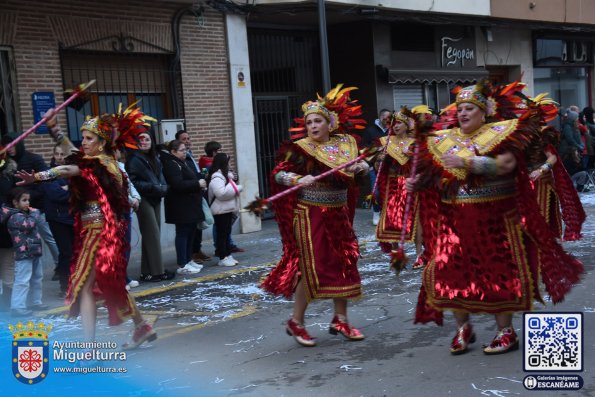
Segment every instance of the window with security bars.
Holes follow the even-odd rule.
[[[11,132],[20,130],[20,123],[18,111],[18,103],[16,81],[16,72],[12,49],[8,47],[4,47],[0,46],[0,134],[4,135]]]
[[[136,102],[143,112],[158,120],[183,117],[181,102],[181,90],[176,82],[178,72],[169,68],[171,56],[162,54],[113,54],[93,53],[81,51],[63,51],[61,55],[64,84],[66,88],[73,87],[83,82],[96,80],[96,84],[90,88],[91,94],[88,101],[76,108],[70,107],[67,111],[69,137],[74,143],[81,140],[80,128],[87,115],[94,116],[105,113],[115,113],[121,103],[124,108]]]

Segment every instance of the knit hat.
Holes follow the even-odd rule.
[[[574,121],[578,120],[579,115],[577,112],[570,110],[569,109],[566,113],[567,120]]]

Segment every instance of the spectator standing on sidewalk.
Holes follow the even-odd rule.
[[[40,218],[40,211],[30,207],[30,194],[25,188],[17,187],[10,191],[7,201],[12,204],[2,206],[1,221],[6,223],[12,239],[15,258],[15,276],[11,299],[11,316],[16,317],[28,316],[33,313],[28,307],[28,302],[31,302],[30,308],[34,310],[43,310],[48,307],[42,304],[42,291],[43,269],[40,259],[42,252],[41,237],[37,229]]]
[[[32,208],[40,209],[41,213],[38,225],[38,230],[52,257],[56,269],[59,265],[59,250],[46,219],[44,211],[44,197],[42,189],[37,186],[32,186],[29,190],[31,197],[30,204]],[[8,155],[16,161],[18,170],[23,170],[29,172],[35,172],[47,170],[48,166],[40,155],[26,150],[24,142],[20,141],[17,145],[8,150]],[[0,143],[4,146],[17,138],[18,134],[15,131],[1,137]]]
[[[210,175],[210,168],[212,164],[214,156],[218,153],[222,146],[219,142],[215,141],[210,141],[206,143],[204,148],[205,154],[199,158],[199,165],[207,177]],[[245,250],[237,246],[234,241],[230,233],[229,238],[229,244],[231,248],[231,252],[234,253],[245,252]],[[217,229],[215,225],[213,225],[212,230],[213,242],[215,243],[217,240]],[[234,173],[234,182],[237,182],[237,179]]]
[[[231,254],[231,247],[229,244],[229,237],[234,218],[239,210],[239,194],[242,190],[242,185],[236,185],[233,179],[233,175],[229,171],[229,157],[224,153],[218,153],[214,158],[211,169],[212,173],[208,189],[208,198],[217,229],[216,254],[220,259],[218,263],[219,266],[233,266],[238,263]]]
[[[169,280],[175,277],[175,273],[164,269],[161,247],[161,205],[162,199],[166,194],[168,188],[162,170],[162,165],[156,152],[151,134],[145,132],[138,135],[138,150],[131,150],[126,166],[126,171],[141,196],[141,200],[137,214],[140,232],[142,237],[141,270],[140,281],[150,281],[155,282]]]
[[[132,213],[138,211],[140,205],[141,197],[130,179],[125,167],[125,153],[118,148],[115,148],[114,153],[119,169],[128,181],[128,201],[130,205],[130,211],[124,213],[123,217],[127,220],[128,224],[125,235],[125,238],[128,244],[127,250],[125,251],[126,263],[128,268],[131,251],[130,243],[131,245],[132,219]],[[127,272],[126,279],[126,290],[140,286],[138,280],[131,279]]]
[[[219,142],[215,141],[208,141],[204,147],[205,155],[202,155],[199,159],[199,166],[208,176],[210,173],[210,168],[212,164],[214,156],[216,155],[219,150],[221,150],[222,146]]]
[[[74,236],[74,219],[69,210],[69,203],[70,195],[67,180],[60,178],[60,179],[40,185],[45,197],[44,201],[46,218],[59,250],[59,261],[55,273],[60,286],[60,296],[64,297],[68,287],[68,281],[70,274],[70,262],[73,254]]]
[[[367,126],[362,136],[362,147],[370,147],[379,139],[387,135],[390,123],[391,113],[388,109],[382,109],[379,113],[379,118],[375,120],[374,124]],[[381,207],[380,206],[379,192],[377,190],[371,193],[374,195],[373,203],[373,218],[372,222],[375,227],[379,223]],[[370,189],[372,189],[375,184],[376,178],[376,172],[377,172],[371,164],[369,175],[370,183]]]
[[[576,165],[572,163],[582,163],[582,153],[584,149],[584,145],[581,139],[581,135],[578,126],[579,122],[578,121],[579,116],[577,112],[570,110],[568,110],[565,114],[562,124],[562,131],[560,143],[558,151],[567,169],[574,168]],[[571,171],[568,172],[572,175]]]
[[[184,160],[189,168],[193,171],[198,179],[205,179],[207,175],[203,172],[194,158],[191,149],[191,145],[190,134],[184,130],[180,130],[175,134],[175,138],[185,145],[186,151]],[[203,233],[202,229],[197,228],[197,229],[194,235],[192,250],[192,260],[196,263],[201,263],[212,259],[202,251],[202,245]],[[200,207],[202,206],[202,195],[196,205]],[[203,218],[204,220],[204,213]]]
[[[60,237],[54,235],[59,232],[53,229],[51,219],[55,219],[54,211],[56,211],[55,205],[57,204],[56,200],[65,201],[66,205],[60,209],[64,209],[68,215],[68,192],[65,197],[61,192],[53,190],[47,191],[51,189],[44,185],[40,185],[47,200],[52,200],[54,203],[49,204],[45,203],[44,211],[46,214],[46,220],[47,220],[57,245],[59,253],[58,265],[54,270],[54,274],[51,280],[54,281],[60,281],[60,268],[65,264],[64,257],[70,258],[72,252],[72,248],[69,253],[67,248],[64,244],[65,240],[59,241]],[[61,146],[57,144],[53,149],[53,154],[50,160],[50,168],[65,164],[65,155]],[[52,193],[56,194],[61,193],[51,198],[47,196]],[[61,181],[60,184],[67,186],[67,181]],[[62,249],[66,249],[66,253],[62,254]],[[69,258],[67,263],[65,268],[69,267]],[[67,286],[68,277],[66,277],[66,284]],[[67,271],[69,275],[69,268]],[[65,189],[67,192],[67,187]]]
[[[178,267],[177,272],[183,274],[199,273],[203,267],[192,260],[192,249],[198,222],[204,221],[204,214],[202,210],[202,200],[207,183],[203,178],[199,178],[194,170],[189,167],[186,160],[187,146],[179,140],[174,140],[169,143],[169,153],[160,153],[164,168],[164,175],[169,187],[169,189],[164,201],[165,209],[165,223],[174,224],[176,230],[175,241],[176,255]]]

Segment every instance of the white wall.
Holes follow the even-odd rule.
[[[389,9],[399,9],[406,10],[445,13],[473,15],[490,15],[490,0],[346,0],[342,1],[326,0],[326,3],[342,4],[346,5],[368,7],[373,7]],[[314,0],[256,0],[257,5],[290,3],[312,3]]]
[[[510,79],[518,78],[515,74],[523,74],[522,81],[527,84],[526,94],[534,96],[533,75],[532,39],[530,30],[522,30],[506,28],[491,28],[492,38],[493,41],[488,41],[485,32],[477,27],[476,32],[477,66],[507,66],[511,67],[511,72]]]
[[[250,75],[247,32],[246,21],[243,16],[226,14],[226,24],[227,42],[230,66],[230,74],[235,144],[235,151],[237,155],[237,170],[240,183],[243,187],[240,199],[242,208],[256,197],[259,193],[254,122]],[[240,229],[242,233],[247,233],[261,230],[261,219],[249,213],[240,213]],[[243,74],[243,81],[238,75]]]

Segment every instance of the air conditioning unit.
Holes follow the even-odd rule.
[[[185,130],[185,119],[164,119],[159,122],[158,133],[157,139],[159,143],[163,143],[168,142],[175,139],[175,134],[181,130]]]

